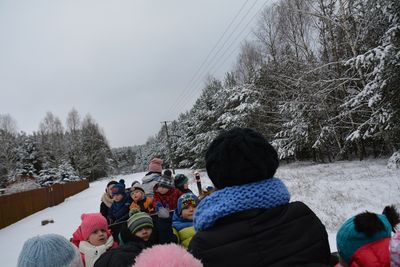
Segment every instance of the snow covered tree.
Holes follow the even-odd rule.
[[[56,168],[62,161],[65,157],[64,140],[64,129],[60,120],[60,119],[50,112],[47,112],[45,117],[42,121],[39,126],[38,136],[40,140],[40,151],[44,161],[49,162],[50,166]]]
[[[352,120],[353,126],[348,133],[345,141],[352,142],[363,142],[371,140],[382,140],[386,147],[386,151],[392,153],[399,149],[399,140],[400,126],[399,128],[400,118],[399,114],[400,106],[400,92],[399,88],[400,76],[400,7],[399,1],[383,0],[378,1],[367,1],[368,6],[371,10],[368,17],[363,16],[362,20],[377,20],[381,21],[380,25],[386,26],[382,36],[378,36],[378,43],[366,51],[351,58],[346,63],[359,78],[360,82],[353,85],[346,98],[346,102],[342,105],[343,109],[342,116],[349,116]],[[376,32],[383,31],[381,26]],[[365,32],[365,38],[371,38]],[[366,32],[370,32],[370,27]]]
[[[80,180],[80,178],[77,174],[75,170],[72,166],[68,161],[63,161],[59,167],[58,166],[58,170],[57,175],[60,181],[69,181]]]
[[[82,157],[77,164],[80,176],[87,177],[91,180],[106,176],[109,170],[110,165],[110,161],[112,158],[111,150],[107,141],[99,126],[93,119],[89,114],[84,119],[82,123],[81,148],[82,153]]]
[[[80,116],[77,110],[73,109],[67,115],[66,123],[67,127],[65,134],[65,139],[64,137],[67,158],[74,169],[78,170],[79,166],[79,162],[83,155],[81,149],[81,143],[82,129]]]
[[[16,163],[10,178],[14,180],[17,178],[21,178],[28,177],[32,178],[37,177],[42,167],[42,164],[39,158],[39,153],[37,148],[37,144],[34,136],[30,135],[26,135],[23,131],[18,137],[17,140],[16,159]]]
[[[121,147],[119,148],[113,148],[111,149],[112,153],[112,156],[116,163],[116,168],[115,173],[118,174],[126,174],[134,172],[136,155],[134,147]]]
[[[17,142],[17,138],[16,140],[17,134],[16,121],[8,114],[0,114],[0,187],[3,187],[7,185],[9,175],[11,171],[14,167],[17,160],[16,152]]]

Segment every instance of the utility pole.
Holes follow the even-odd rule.
[[[139,146],[140,161],[140,171],[144,171],[144,168],[143,159],[141,147]]]
[[[170,166],[172,170],[173,174],[175,174],[174,165],[173,155],[171,147],[170,136],[168,130],[167,121],[163,121],[160,123],[164,123],[166,131],[167,143],[168,148],[170,155],[170,160],[171,166]]]

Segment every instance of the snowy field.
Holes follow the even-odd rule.
[[[288,187],[291,194],[291,201],[298,200],[305,202],[319,217],[326,226],[329,236],[332,251],[336,251],[335,234],[339,226],[347,218],[360,212],[367,210],[380,213],[385,205],[394,204],[400,208],[400,170],[390,170],[386,168],[386,160],[369,160],[361,162],[356,161],[350,162],[343,162],[328,164],[296,163],[288,165],[281,165],[276,176],[282,179]],[[111,178],[107,178],[90,184],[90,188],[78,194],[67,199],[59,205],[40,211],[12,225],[0,230],[0,252],[1,266],[7,267],[16,266],[17,258],[25,240],[35,235],[49,233],[57,233],[69,238],[80,223],[80,215],[85,212],[99,212],[100,199],[106,185]],[[135,174],[113,177],[115,181],[124,178],[128,186],[135,180],[140,180],[145,173],[135,173]],[[178,170],[177,173],[186,173],[191,180],[190,188],[197,193],[197,189],[192,171],[188,170]],[[202,173],[203,188],[211,184],[205,173]],[[41,221],[47,219],[53,219],[54,222],[41,227]]]

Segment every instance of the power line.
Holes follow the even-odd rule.
[[[215,64],[217,64],[218,60],[216,56],[220,53],[227,43],[231,38],[237,29],[239,29],[241,24],[248,15],[255,5],[259,0],[256,0],[253,4],[247,11],[241,19],[237,25],[234,31],[233,30],[220,48],[215,55],[209,65],[210,66],[214,67]],[[202,82],[204,77],[203,77],[206,73],[210,72],[210,67],[206,68],[208,69],[204,69],[200,76],[196,80],[194,84],[191,88],[187,88],[185,100],[192,99],[194,94],[197,92],[198,84]],[[224,52],[221,57],[223,57],[226,53],[232,46],[240,36],[243,32],[253,20],[258,13],[259,11],[250,19],[250,20],[238,35],[234,39],[229,46]],[[178,111],[180,106],[179,105],[175,105],[175,110]],[[264,7],[267,2],[266,0],[260,10]]]
[[[181,98],[185,98],[184,97],[186,90],[190,88],[190,86],[206,62],[207,62],[211,55],[224,37],[225,35],[233,24],[233,23],[239,15],[245,6],[249,1],[250,0],[246,0],[235,15],[225,30],[214,46],[210,51],[205,59],[198,68],[186,86],[185,86],[180,95]],[[170,107],[170,108],[167,113],[168,114],[173,111],[173,109],[178,105],[174,104]],[[178,100],[175,102],[178,103],[183,100],[178,97]]]
[[[267,2],[266,0],[258,12],[256,12],[248,22],[246,25],[234,39],[230,44],[228,48],[225,50],[221,56],[221,59],[228,52],[238,39],[253,21],[259,13],[263,9]],[[214,71],[219,70],[222,65],[232,56],[234,52],[235,52],[240,48],[236,48],[228,55],[223,62],[218,65],[215,65],[219,62],[217,61],[214,62],[209,69],[209,71]],[[195,93],[196,93],[199,86],[201,85],[202,79],[198,79],[194,85],[191,90],[188,91],[190,95],[187,95],[187,99],[188,99],[192,98]],[[243,38],[245,39],[249,36],[251,32],[248,32],[246,36]],[[215,66],[219,66],[218,67],[214,69]],[[247,11],[246,15],[249,13]],[[253,4],[252,8],[255,5]],[[222,50],[220,48],[220,50],[218,52]]]
[[[220,57],[221,60],[231,48],[235,44],[238,39],[253,21],[267,3],[267,1],[265,1],[261,8],[255,13],[240,32],[235,37],[228,47],[225,49]],[[232,54],[240,48],[238,47],[231,51],[228,55],[222,62],[216,61],[212,64],[210,64],[214,61],[210,61],[208,67],[208,71],[213,70],[219,70],[228,59],[231,58]],[[199,84],[202,80],[200,75],[200,79],[197,79],[193,87],[184,89],[186,90],[186,99],[193,96],[196,92],[198,88]],[[220,53],[232,36],[235,31],[233,31],[225,41],[223,45],[219,49],[217,53],[216,53],[214,57]],[[245,17],[247,17],[250,11],[258,0],[256,0],[252,6],[242,18],[238,24],[238,27],[242,23]],[[206,59],[191,80],[189,85],[193,82],[194,78],[208,59],[212,52],[210,52]],[[201,133],[206,127],[205,123],[198,128],[196,128],[196,133]],[[172,150],[168,132],[167,133],[167,137],[168,147],[172,158]],[[251,32],[249,31],[244,38],[245,40],[249,36]],[[173,105],[179,109],[183,106]],[[185,99],[184,95],[180,95],[182,99]],[[222,36],[224,36],[227,31],[226,29]],[[220,38],[217,43],[218,44],[222,38]],[[215,50],[215,46],[211,51]],[[244,6],[243,4],[240,12]],[[235,17],[240,13],[239,11]],[[234,23],[232,22],[229,24],[231,25]],[[165,124],[166,129],[167,131],[167,127]],[[203,70],[202,74],[205,72]],[[163,123],[166,124],[166,122]]]

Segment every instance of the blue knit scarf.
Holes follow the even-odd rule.
[[[276,178],[273,178],[238,186],[227,187],[221,190],[216,191],[201,201],[197,208],[194,218],[194,225],[196,232],[198,232],[212,227],[217,220],[228,215],[242,211],[258,208],[267,209],[277,207],[288,203],[290,199],[290,195],[286,187],[280,179]]]

